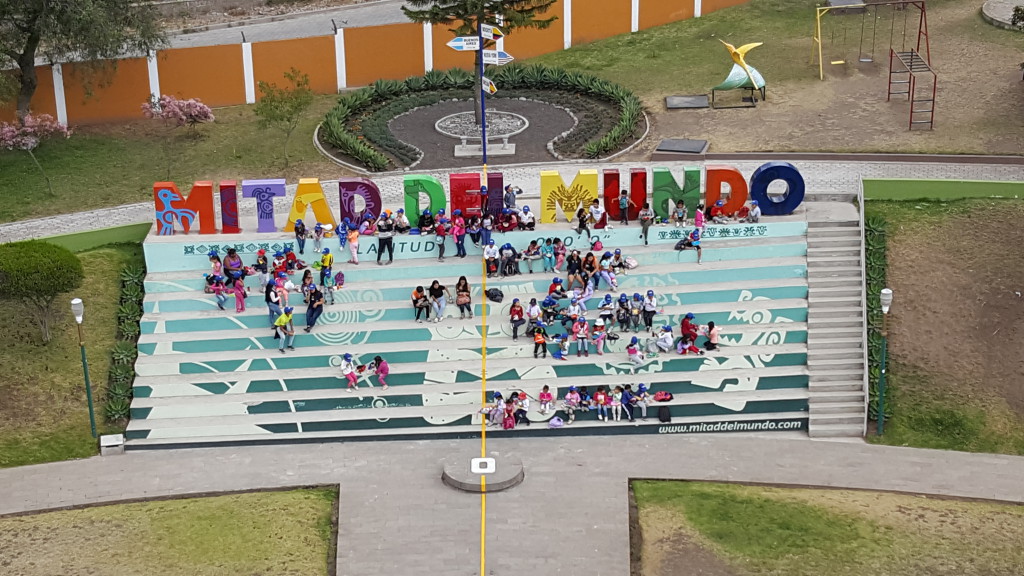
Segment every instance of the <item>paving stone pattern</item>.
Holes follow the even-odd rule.
[[[891,162],[852,162],[794,161],[806,180],[809,193],[826,194],[839,192],[852,194],[859,190],[861,178],[895,178],[1018,181],[1024,180],[1024,165]],[[153,220],[153,206],[148,202],[86,212],[62,215],[0,225],[0,243],[37,238],[44,229],[48,235],[60,235]],[[539,175],[541,170],[559,170],[564,179],[571,179],[577,170],[616,168],[625,171],[635,167],[665,166],[676,171],[685,166],[700,166],[703,162],[632,162],[628,163],[547,163],[501,166],[506,182],[515,184],[524,189],[523,200],[537,202]],[[385,205],[393,208],[403,204],[403,172],[370,176],[381,190]],[[277,214],[287,214],[296,184],[288,185],[288,196],[274,200]],[[727,162],[745,174],[751,174],[762,162],[744,160]],[[445,183],[450,172],[464,172],[465,168],[447,170],[423,170],[414,173],[433,175]],[[328,201],[335,209],[338,205],[337,194],[328,194]],[[336,181],[324,180],[325,189],[330,190]],[[178,186],[186,190],[190,183],[180,182]],[[424,196],[420,203],[428,203]]]
[[[607,438],[587,437],[488,439],[488,452],[521,456],[527,475],[522,485],[487,497],[488,573],[496,576],[541,575],[621,576],[629,571],[627,485],[630,478],[688,479],[872,489],[1024,502],[1020,479],[1024,474],[1024,458],[816,441],[775,434],[770,437],[717,435],[690,437],[675,435],[642,436],[610,446]],[[115,501],[236,490],[319,484],[341,485],[338,575],[347,576],[388,574],[469,576],[479,573],[480,496],[456,491],[440,482],[441,463],[448,454],[472,452],[479,440],[454,441],[382,442],[145,452],[0,470],[0,514]]]

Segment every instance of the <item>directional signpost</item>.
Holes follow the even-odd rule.
[[[468,36],[466,37],[457,37],[448,42],[447,45],[457,51],[478,51],[480,48],[480,38]]]
[[[484,76],[484,65],[504,65],[514,60],[513,56],[504,51],[484,49],[485,40],[496,40],[504,37],[504,32],[496,26],[481,23],[478,27],[478,33],[476,37],[469,36],[457,37],[448,42],[448,46],[457,51],[477,51],[480,60],[479,75],[481,95],[481,129],[482,137],[481,148],[483,159],[483,178],[486,179],[487,152],[486,103],[486,95],[496,93],[497,89],[494,82]]]

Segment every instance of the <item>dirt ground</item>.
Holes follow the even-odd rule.
[[[892,356],[934,377],[933,381],[951,393],[984,398],[992,394],[1004,399],[1017,414],[1024,416],[1024,252],[1019,248],[1024,242],[1024,229],[1019,225],[1024,214],[1024,205],[1018,202],[992,202],[988,208],[976,209],[969,215],[957,215],[929,225],[898,227],[890,236],[888,280],[898,300],[893,303],[890,331]]]
[[[740,494],[812,505],[836,515],[836,519],[853,518],[871,527],[865,538],[875,537],[892,545],[876,546],[865,544],[850,560],[856,565],[834,564],[832,574],[899,574],[903,576],[932,576],[936,574],[986,576],[1021,574],[1024,569],[1024,556],[1018,543],[1024,535],[1024,508],[1015,505],[938,499],[915,495],[818,489],[797,489],[745,486],[736,488]],[[784,574],[799,576],[819,575],[824,551],[808,550],[813,557],[788,557],[776,559],[736,557],[726,561],[712,545],[702,545],[707,539],[688,523],[684,512],[679,507],[642,506],[637,525],[642,532],[639,564],[633,576],[726,576]]]
[[[208,7],[198,2],[194,5],[187,5],[177,8],[165,7],[162,22],[169,28],[196,30],[211,25],[226,23],[240,23],[247,20],[322,10],[342,6],[365,3],[375,0],[298,0],[272,3],[265,0],[240,0],[233,3],[224,3],[223,9],[216,6]]]
[[[847,65],[831,66],[829,53],[825,54],[825,81],[811,80],[779,85],[768,78],[768,99],[753,109],[665,110],[662,95],[650,98],[644,103],[653,111],[654,129],[646,144],[626,157],[631,160],[647,159],[659,142],[666,138],[708,139],[714,152],[778,151],[913,152],[928,153],[949,152],[1020,155],[1024,149],[1024,86],[1017,63],[1024,61],[1024,35],[998,30],[982,22],[978,13],[984,0],[929,4],[928,17],[933,67],[938,75],[935,130],[908,130],[909,104],[906,100],[887,102],[888,50],[888,30],[880,32],[873,64],[857,63],[856,46],[846,51]],[[810,56],[811,41],[809,36],[805,43]]]

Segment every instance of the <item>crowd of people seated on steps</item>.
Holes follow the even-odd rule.
[[[526,333],[535,339],[535,357],[547,357],[547,343],[555,344],[552,356],[566,361],[571,343],[576,343],[576,355],[588,355],[592,344],[598,354],[603,354],[605,341],[617,339],[613,329],[638,331],[641,317],[646,330],[652,330],[652,310],[639,293],[620,295],[617,302],[608,294],[597,304],[598,315],[592,328],[586,318],[588,302],[603,282],[612,293],[619,289],[618,278],[637,266],[637,260],[624,256],[620,248],[605,252],[599,236],[591,236],[591,230],[608,229],[608,214],[596,198],[587,210],[579,209],[575,231],[589,238],[592,250],[582,257],[579,250],[569,251],[563,241],[556,237],[532,240],[520,251],[508,241],[499,247],[492,233],[536,229],[536,217],[528,206],[517,207],[518,188],[506,185],[501,213],[496,217],[486,212],[464,218],[461,210],[455,209],[450,220],[442,208],[435,214],[425,209],[413,227],[403,209],[382,211],[379,217],[366,212],[357,222],[345,217],[336,232],[330,224],[316,223],[310,231],[301,219],[295,221],[294,232],[299,255],[304,255],[308,239],[319,257],[310,267],[288,246],[268,257],[265,249],[258,250],[254,265],[246,266],[232,247],[222,261],[217,251],[210,251],[211,272],[206,275],[205,291],[214,295],[217,306],[223,311],[229,295],[235,298],[236,313],[244,313],[250,289],[245,286],[246,276],[256,276],[268,310],[268,317],[282,351],[293,348],[294,324],[289,294],[300,293],[307,308],[305,332],[312,331],[325,306],[334,304],[334,292],[344,286],[344,272],[334,272],[334,254],[322,244],[335,232],[341,249],[349,249],[348,264],[359,265],[359,241],[362,236],[377,237],[377,265],[393,264],[395,235],[413,232],[434,237],[439,261],[444,261],[447,239],[451,236],[458,258],[466,258],[465,242],[467,234],[475,246],[482,248],[488,277],[505,277],[522,274],[523,262],[531,275],[539,262],[540,272],[565,272],[567,279],[554,278],[540,305],[534,297],[526,309],[516,300],[510,313],[514,341],[518,341],[519,327],[528,322]],[[448,303],[458,305],[461,319],[473,318],[472,291],[465,276],[460,277],[454,295],[436,279],[427,289],[418,285],[411,296],[417,322],[442,322]],[[701,263],[701,233],[707,220],[717,224],[758,222],[761,214],[757,201],[750,201],[734,214],[726,214],[723,201],[718,201],[707,211],[699,204],[694,212],[693,230],[675,246],[679,250],[694,248]],[[704,353],[695,346],[697,335],[681,326],[681,337],[671,337],[671,326],[666,326],[641,347],[637,341],[628,346],[630,360],[635,363],[647,354],[670,351]],[[639,210],[640,237],[647,245],[649,227],[658,221],[648,202]],[[663,225],[689,226],[687,206],[680,200]],[[629,225],[629,209],[637,207],[624,189],[618,198],[619,224]],[[713,322],[700,329],[707,336],[706,349],[713,350],[719,340]],[[563,333],[548,336],[546,327],[560,321]],[[292,282],[290,275],[302,271],[300,283]],[[558,305],[560,299],[569,299],[567,307]],[[313,269],[320,275],[317,283]]]
[[[482,408],[481,413],[489,426],[500,426],[505,429],[513,429],[519,425],[530,425],[528,414],[533,401],[537,402],[539,414],[543,416],[556,413],[560,408],[566,419],[556,416],[549,419],[548,426],[554,428],[573,423],[579,413],[595,412],[598,421],[611,422],[635,422],[637,418],[646,422],[648,409],[653,402],[671,400],[671,395],[667,393],[654,394],[646,384],[640,382],[634,391],[632,383],[606,388],[598,385],[592,393],[587,386],[569,386],[560,402],[548,385],[544,385],[537,397],[533,398],[523,389],[512,391],[507,398],[499,391],[493,391],[490,403]]]

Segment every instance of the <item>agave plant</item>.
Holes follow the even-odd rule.
[[[110,421],[116,421],[128,419],[130,415],[130,401],[123,398],[109,398],[106,404],[105,409],[106,418]]]
[[[142,315],[142,309],[137,300],[129,300],[119,305],[117,312],[118,321],[127,320],[134,322],[138,322]]]
[[[439,90],[444,89],[447,85],[447,76],[445,71],[434,69],[432,69],[422,76],[426,90]]]
[[[424,76],[414,76],[407,78],[404,82],[408,91],[412,92],[416,92],[423,91],[426,84]]]
[[[115,364],[110,369],[110,377],[112,382],[129,383],[133,382],[135,376],[135,372],[132,366],[128,365],[119,365]]]
[[[452,68],[446,71],[447,81],[447,87],[452,89],[471,88],[476,83],[476,78],[474,74],[462,68]]]
[[[133,389],[131,383],[119,382],[112,382],[107,390],[107,395],[108,401],[112,399],[131,400],[133,393]]]
[[[123,267],[120,273],[120,281],[126,284],[136,284],[141,286],[144,281],[146,273],[144,267],[138,265],[130,264]]]
[[[138,338],[140,331],[138,323],[126,320],[120,322],[118,329],[122,340],[129,341],[133,341]]]
[[[129,342],[120,341],[115,343],[112,349],[112,358],[115,365],[132,365],[137,357],[137,348],[133,343]]]
[[[141,301],[144,296],[143,288],[137,284],[123,284],[121,291],[121,300],[126,303],[129,302],[136,303]]]

